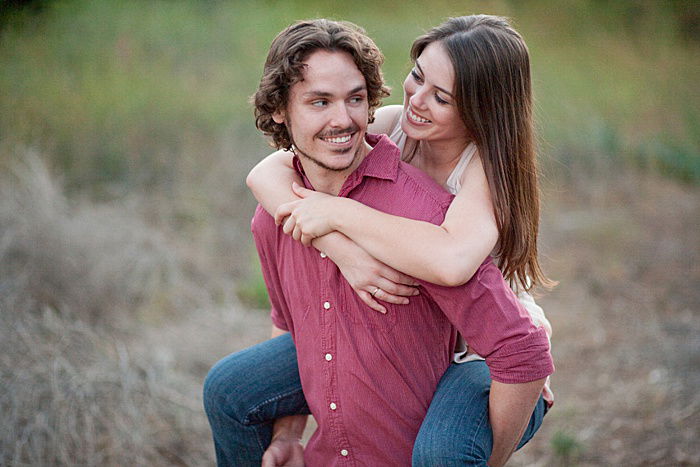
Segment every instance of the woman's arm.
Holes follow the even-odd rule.
[[[246,179],[246,183],[256,199],[265,210],[272,215],[281,204],[299,199],[290,188],[293,182],[301,184],[302,180],[293,168],[293,154],[288,151],[279,150],[264,158],[251,170]]]
[[[413,220],[387,214],[368,207],[350,199],[333,197],[295,186],[297,194],[306,198],[281,206],[275,214],[278,223],[284,222],[284,231],[307,243],[312,239],[335,229],[347,236],[374,257],[391,267],[411,276],[439,285],[454,286],[467,282],[496,244],[498,235],[488,184],[480,159],[474,157],[465,171],[462,188],[448,209],[443,223],[437,226],[427,222]]]
[[[368,133],[379,134],[389,134],[396,125],[401,114],[403,107],[400,105],[388,105],[377,109],[375,112],[375,119],[373,123],[369,124],[368,129]]]
[[[417,294],[416,282],[411,278],[389,267],[375,259],[342,234],[334,232],[315,239],[313,246],[326,254],[340,269],[343,275],[366,305],[379,312],[387,311],[377,300],[395,304],[409,303],[407,297]],[[270,213],[274,213],[278,206],[285,202],[299,199],[291,190],[292,181],[301,181],[292,164],[293,154],[286,151],[276,151],[264,159],[253,168],[245,181],[263,208]],[[375,293],[377,288],[381,289],[381,293]]]
[[[530,419],[543,387],[545,379],[540,379],[528,383],[512,384],[506,384],[493,381],[491,385],[489,400],[489,418],[493,435],[493,446],[491,455],[487,464],[492,467],[499,467],[505,464],[517,447]]]

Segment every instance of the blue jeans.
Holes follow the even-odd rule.
[[[294,345],[290,335],[286,334],[223,358],[209,371],[204,384],[204,405],[212,430],[218,466],[259,466],[264,452],[271,440],[273,422],[278,418],[291,415],[302,415],[310,413],[301,388]],[[485,362],[478,361],[451,365],[442,377],[414,445],[413,466],[486,465],[492,446],[492,435],[488,419],[489,373]],[[519,447],[528,442],[540,426],[546,410],[544,401],[540,397]]]
[[[492,450],[493,441],[491,428],[488,417],[488,403],[491,381],[488,367],[484,361],[473,361],[459,364],[452,363],[441,378],[414,444],[413,457],[413,467],[460,466],[486,466]],[[541,425],[544,416],[547,411],[547,405],[541,395],[517,449],[523,447],[534,435]]]

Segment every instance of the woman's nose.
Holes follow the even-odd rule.
[[[413,94],[409,100],[410,105],[416,109],[425,108],[426,99],[425,92],[425,86],[418,86]]]

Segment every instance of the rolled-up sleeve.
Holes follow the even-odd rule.
[[[500,271],[489,257],[480,267],[470,281],[460,287],[445,287],[424,283],[425,289],[468,343],[471,349],[485,358],[493,380],[507,384],[523,383],[543,378],[553,373],[554,369],[548,338],[544,329],[534,325],[529,315],[505,281]]]

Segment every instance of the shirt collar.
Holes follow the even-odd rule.
[[[388,180],[395,182],[397,178],[398,174],[400,159],[400,149],[384,134],[378,135],[366,133],[365,138],[367,142],[372,148],[357,168],[348,176],[341,189],[339,196],[344,196],[351,190],[357,186],[366,177]],[[302,179],[307,188],[313,188],[305,173],[299,157],[295,155],[293,159],[293,166]]]

